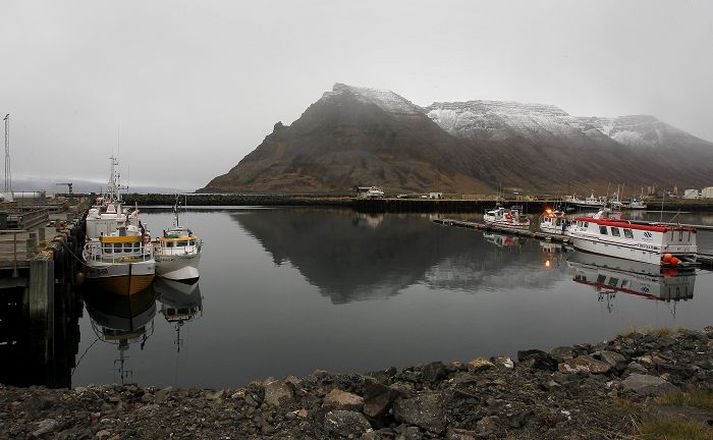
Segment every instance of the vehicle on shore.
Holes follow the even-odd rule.
[[[697,257],[696,229],[689,227],[665,225],[654,225],[621,219],[611,215],[609,209],[603,209],[591,217],[576,217],[567,232],[575,248],[583,251],[667,267],[683,268],[695,266]]]

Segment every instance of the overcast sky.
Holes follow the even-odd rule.
[[[116,149],[118,126],[121,134],[121,155],[124,178],[130,165],[132,182],[193,190],[228,170],[259,144],[278,119],[289,124],[336,82],[393,90],[421,106],[436,101],[488,99],[556,104],[574,115],[650,114],[708,140],[713,140],[713,1],[601,1],[340,1],[206,1],[150,0],[20,1],[0,0],[0,113],[11,113],[12,162],[14,176],[106,179],[109,155]]]

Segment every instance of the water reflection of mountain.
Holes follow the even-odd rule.
[[[486,242],[478,231],[438,226],[421,215],[381,215],[375,218],[349,211],[306,209],[285,209],[267,211],[230,214],[241,227],[257,239],[272,256],[275,263],[279,265],[287,261],[296,267],[309,282],[316,286],[335,303],[388,297],[413,284],[421,282],[437,288],[454,288],[472,290],[510,286],[543,287],[564,276],[555,266],[549,271],[544,268],[545,255],[535,242],[505,249]]]

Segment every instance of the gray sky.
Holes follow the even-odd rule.
[[[574,115],[650,114],[706,139],[713,141],[713,1],[638,1],[364,1],[169,1],[104,0],[62,1],[0,0],[0,113],[11,113],[13,175],[106,179],[109,155],[116,147],[118,126],[121,132],[121,159],[125,178],[130,165],[132,182],[190,189],[202,186],[216,175],[224,173],[261,142],[277,120],[290,123],[336,82],[390,89],[423,106],[435,101],[489,99],[556,104]]]

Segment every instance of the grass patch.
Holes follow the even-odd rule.
[[[713,439],[713,428],[699,422],[681,418],[658,418],[645,421],[640,426],[639,434],[635,438],[643,440],[709,440]]]
[[[667,406],[685,406],[699,408],[713,411],[713,390],[695,390],[687,392],[678,392],[660,396],[656,399],[656,403]]]

